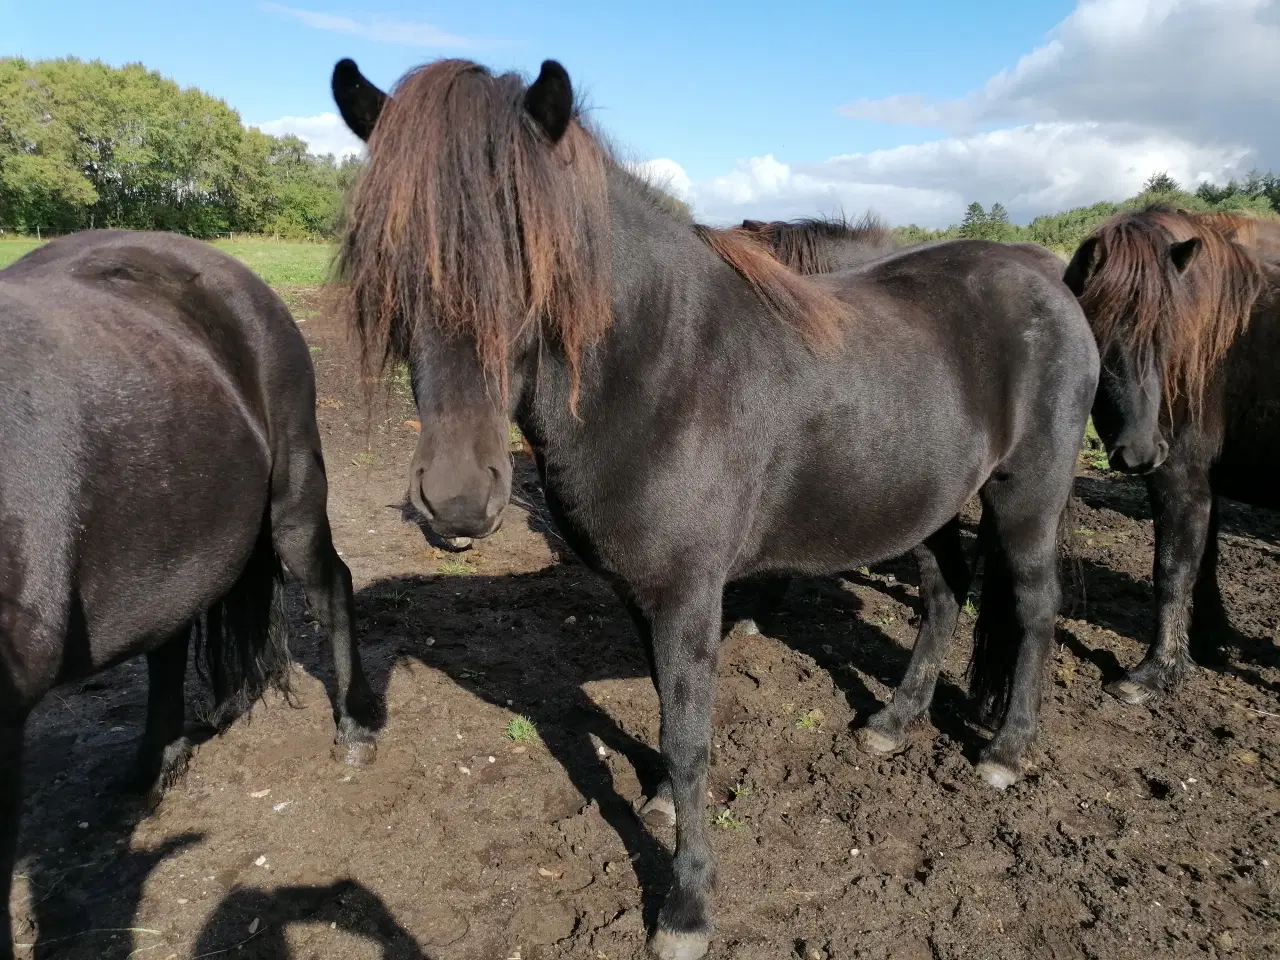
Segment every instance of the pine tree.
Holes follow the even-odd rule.
[[[1012,238],[1014,230],[1006,209],[1001,202],[995,202],[987,213],[985,238],[993,240],[1006,241]]]
[[[1151,175],[1143,184],[1143,192],[1156,193],[1173,193],[1180,190],[1180,185],[1165,170]]]
[[[968,207],[960,228],[961,236],[973,239],[983,239],[987,234],[988,214],[979,202],[971,202]]]

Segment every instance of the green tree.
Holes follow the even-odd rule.
[[[987,212],[985,237],[990,240],[1007,241],[1014,239],[1016,228],[1010,219],[1006,209],[1001,202],[995,202]]]
[[[985,238],[987,229],[987,222],[988,216],[986,211],[980,203],[972,201],[967,208],[965,216],[959,228],[960,235],[966,238],[975,239]]]
[[[1144,193],[1166,194],[1179,192],[1181,188],[1177,181],[1172,178],[1167,172],[1163,171],[1152,174],[1144,183],[1142,189]]]

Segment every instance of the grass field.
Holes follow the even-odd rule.
[[[327,279],[334,248],[329,244],[280,242],[264,239],[218,240],[214,245],[236,257],[260,274],[267,283],[278,289],[322,284]],[[28,238],[0,239],[0,269],[40,245],[38,241]]]

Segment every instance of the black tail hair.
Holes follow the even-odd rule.
[[[1003,721],[1010,701],[1021,640],[1021,634],[1016,617],[1013,579],[988,511],[984,508],[979,528],[979,553],[983,566],[982,592],[974,636],[973,654],[968,669],[970,693],[978,721],[990,729],[997,729]],[[1057,536],[1060,592],[1064,578],[1072,584],[1072,594],[1077,582],[1083,583],[1079,561],[1068,544],[1074,514],[1073,498],[1069,497],[1060,515]],[[1064,565],[1068,576],[1062,576]]]
[[[269,519],[264,518],[258,541],[242,573],[229,592],[192,623],[191,632],[197,673],[211,688],[214,703],[202,719],[221,731],[250,708],[272,687],[291,700],[289,630],[285,607],[283,570],[271,540]]]

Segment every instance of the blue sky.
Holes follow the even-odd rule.
[[[178,4],[156,0],[0,0],[0,55],[97,57],[113,64],[140,61],[177,81],[223,97],[251,124],[301,133],[321,149],[349,145],[334,120],[327,79],[335,59],[352,55],[373,80],[389,87],[409,66],[448,54],[533,74],[544,57],[557,57],[588,95],[598,122],[634,157],[687,196],[708,219],[876,209],[897,221],[944,222],[958,218],[967,200],[1002,201],[1021,219],[1061,204],[1123,193],[1155,163],[1186,179],[1215,178],[1269,153],[1269,145],[1189,116],[1214,104],[1187,105],[1182,117],[1159,97],[1138,97],[1127,112],[1109,101],[1135,98],[1107,84],[1143,85],[1129,73],[1136,52],[1157,67],[1189,40],[1217,31],[1229,58],[1243,34],[1276,29],[1272,0],[916,0],[759,5],[722,2],[417,3],[406,0],[239,0]],[[1197,80],[1184,55],[1178,71],[1154,74],[1179,88]],[[1275,82],[1265,70],[1257,78],[1245,70],[1235,86]]]

